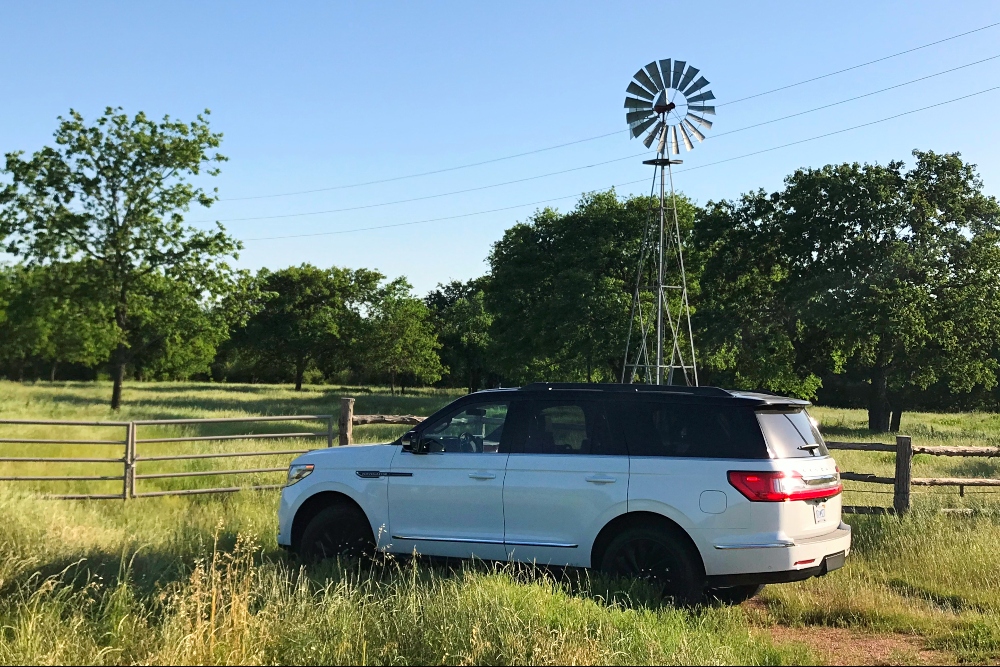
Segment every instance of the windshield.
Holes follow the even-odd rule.
[[[798,458],[827,456],[829,453],[820,434],[805,409],[759,410],[757,415],[773,458]]]

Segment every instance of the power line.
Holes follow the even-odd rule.
[[[795,87],[857,69],[940,44],[998,26],[1000,22],[996,22],[979,28],[923,45],[899,52],[873,60],[802,81],[723,103],[716,104],[716,106],[722,106],[734,104]]]
[[[383,229],[457,219],[527,207],[568,199],[580,197],[580,192],[569,195],[499,208],[456,215],[415,221],[337,231],[283,236],[242,239],[244,241],[251,241],[272,240],[324,236]],[[634,181],[612,185],[611,188],[635,184],[648,180],[644,178]]]
[[[631,159],[647,155],[649,151],[596,163],[538,175],[509,181],[442,193],[386,202],[320,211],[252,217],[221,219],[217,222],[235,222],[310,216],[333,213],[354,211],[392,205],[419,201],[484,190],[509,185],[582,170]],[[214,222],[210,220],[199,220],[191,222]]]
[[[738,156],[676,171],[675,173],[687,172],[754,156],[792,146],[832,136],[854,130],[878,124],[916,113],[956,102],[1000,89],[1000,85],[946,101],[900,113],[881,119],[861,124],[827,133],[806,139],[796,141]]]
[[[451,167],[388,178],[314,189],[272,194],[220,199],[220,201],[240,201],[284,197],[354,188],[438,174],[490,164],[540,153],[600,139],[628,132],[628,130],[617,130],[611,132],[529,151]],[[730,105],[778,92],[881,62],[986,30],[998,26],[1000,21],[966,32],[912,48],[860,64],[773,89],[727,102],[717,103],[716,106]]]
[[[893,115],[888,117],[800,140],[695,167],[679,170],[675,173],[700,169],[750,157],[792,146],[801,144],[871,126],[916,113],[999,90],[1000,86],[995,86],[990,88],[942,102]],[[577,197],[579,193],[575,194],[505,207],[451,216],[377,226],[307,234],[265,237],[242,239],[248,242],[255,241],[324,236],[375,230],[470,217],[509,210]],[[613,185],[609,187],[619,187],[644,182],[646,178]]]
[[[213,220],[194,220],[193,223],[228,222],[238,222],[313,216],[333,213],[348,212],[427,200],[495,188],[583,170],[631,159],[647,155],[648,151],[596,163],[503,182],[442,193],[357,206],[317,211]],[[1000,58],[1000,54],[987,58],[867,93],[792,114],[706,137],[706,139],[714,139],[797,117],[851,102],[964,69]]]

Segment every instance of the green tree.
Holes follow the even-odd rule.
[[[489,351],[491,346],[490,329],[493,319],[492,314],[486,308],[483,286],[487,280],[480,278],[465,282],[453,281],[445,285],[440,285],[424,298],[442,346],[440,357],[450,376],[462,379],[471,393],[481,388],[492,367],[489,360]]]
[[[54,381],[58,366],[65,363],[91,366],[106,361],[108,350],[115,339],[115,332],[102,311],[102,305],[88,297],[85,290],[69,298],[61,293],[60,285],[76,281],[76,267],[71,264],[52,266],[9,266],[0,269],[0,363],[6,362],[20,380],[27,363],[35,359],[49,367],[49,379]]]
[[[257,283],[264,298],[257,313],[250,317],[245,328],[234,335],[233,346],[250,352],[261,366],[290,370],[297,390],[301,390],[306,369],[323,365],[329,368],[350,362],[349,349],[353,349],[360,334],[362,311],[373,299],[383,276],[377,272],[361,269],[354,271],[342,268],[322,269],[306,264],[273,272],[263,268],[258,274]]]
[[[366,358],[371,369],[388,376],[390,383],[390,390],[393,394],[399,377],[406,375],[412,376],[417,382],[428,384],[436,382],[446,370],[441,363],[438,351],[441,347],[436,335],[429,310],[422,300],[410,296],[410,285],[402,280],[397,280],[384,287],[372,306],[366,325],[368,333],[364,343]]]
[[[620,198],[612,191],[584,195],[574,210],[563,215],[549,208],[536,213],[527,223],[520,223],[507,230],[490,254],[491,273],[486,294],[486,305],[495,318],[491,331],[495,344],[495,354],[506,375],[519,382],[543,378],[616,382],[621,378],[631,303],[636,283],[640,243],[653,218],[658,202],[648,197]],[[695,208],[683,195],[678,195],[678,211],[682,235],[689,236]],[[691,265],[688,275],[692,292],[697,293],[697,268]]]
[[[184,214],[193,202],[208,208],[218,197],[190,183],[191,176],[219,174],[216,165],[226,159],[214,151],[220,144],[221,134],[211,132],[204,114],[189,124],[166,117],[158,123],[139,113],[132,117],[110,107],[91,125],[72,109],[68,118],[60,117],[54,147],[45,147],[25,160],[19,152],[7,153],[4,174],[11,180],[0,192],[0,238],[6,239],[6,251],[34,265],[76,262],[93,294],[107,309],[110,323],[116,328],[117,339],[110,355],[113,381],[111,408],[119,409],[123,384],[140,322],[153,321],[150,310],[158,307],[155,300],[159,278],[190,286],[210,302],[222,299],[234,285],[233,272],[224,260],[238,251],[239,243],[227,236],[221,226],[205,232],[184,224]]]
[[[794,172],[781,193],[748,195],[738,204],[727,202],[711,205],[699,230],[699,247],[709,255],[702,281],[711,300],[702,311],[701,329],[714,332],[714,360],[728,362],[744,385],[793,387],[798,378],[802,395],[815,390],[817,376],[823,372],[847,372],[868,383],[869,428],[880,432],[897,427],[909,393],[944,380],[954,393],[996,386],[998,365],[993,353],[1000,330],[1000,205],[984,194],[974,166],[964,163],[958,155],[915,151],[916,165],[908,172],[900,161],[885,166],[848,164]]]

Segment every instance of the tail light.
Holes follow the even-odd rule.
[[[814,478],[805,478],[798,472],[771,471],[767,472],[751,471],[730,471],[728,475],[729,483],[751,502],[777,502],[826,499],[840,494],[844,489],[838,472],[833,475]]]

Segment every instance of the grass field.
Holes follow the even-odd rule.
[[[1000,496],[935,490],[915,497],[915,510],[908,518],[852,517],[856,550],[845,568],[823,579],[767,588],[761,598],[739,607],[680,611],[660,606],[640,593],[608,600],[599,581],[555,579],[551,574],[484,566],[452,572],[394,560],[370,569],[301,569],[275,545],[276,492],[91,502],[39,500],[25,486],[0,485],[0,663],[290,663],[707,664],[897,663],[996,662],[1000,657],[1000,577],[995,548],[1000,541]],[[300,393],[276,387],[162,384],[128,386],[119,416],[106,409],[110,386],[70,383],[23,385],[0,382],[0,418],[91,420],[335,413],[340,395],[356,395],[358,413],[429,413],[455,397],[452,393],[428,391],[399,397],[376,391],[311,387]],[[904,413],[903,428],[919,444],[999,444],[1000,416],[983,414],[941,415]],[[993,460],[917,456],[916,476],[997,476]],[[869,441],[863,411],[814,409],[829,439]],[[837,452],[841,470],[890,474],[891,454]],[[847,503],[891,505],[884,488],[849,483]],[[217,445],[151,445],[147,453],[262,448],[260,442]],[[143,490],[214,484],[214,478],[143,480]],[[359,441],[386,440],[401,429],[358,426],[354,434]],[[0,437],[53,437],[38,427],[1,427]],[[224,461],[225,467],[281,466],[288,458],[277,458]],[[49,447],[47,454],[95,455],[95,446]],[[91,482],[71,487],[78,491],[115,492],[121,483]],[[171,464],[170,470],[205,469],[219,464],[196,460]],[[80,427],[61,434],[64,439],[101,437],[95,429]],[[968,516],[942,515],[934,510],[944,506],[977,508]],[[3,474],[28,474],[31,464],[2,464]],[[5,445],[4,456],[27,455],[27,446]],[[280,481],[281,474],[245,476],[265,484]],[[166,437],[196,433],[173,427],[155,432]],[[167,464],[148,463],[143,473],[168,469]],[[80,474],[92,474],[104,464],[93,464]],[[277,449],[295,448],[286,441],[270,445]],[[222,433],[220,425],[196,434]],[[52,485],[35,489],[66,492]]]

